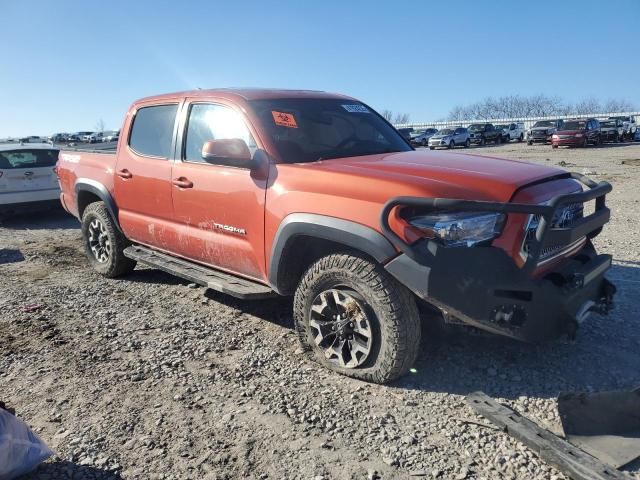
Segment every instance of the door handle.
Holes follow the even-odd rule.
[[[127,169],[123,169],[116,172],[116,174],[120,177],[124,179],[128,179],[132,178],[133,175]]]
[[[193,186],[193,182],[183,177],[182,177],[172,180],[172,184],[180,188],[184,188],[185,189],[194,187]]]

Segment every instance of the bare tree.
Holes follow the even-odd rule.
[[[615,100],[608,100],[603,106],[597,99],[587,98],[575,104],[566,103],[559,97],[551,97],[543,94],[531,95],[533,96],[524,97],[517,95],[498,97],[488,97],[481,101],[465,106],[455,106],[449,113],[448,118],[453,121],[493,119],[501,119],[563,115],[590,114],[613,112],[634,111],[636,107],[633,103],[623,99]]]
[[[105,123],[103,119],[99,119],[95,126],[95,130],[98,132],[104,132],[105,128]]]
[[[609,99],[604,105],[604,112],[608,113],[609,112],[628,112],[635,111],[637,107],[633,103],[626,99]]]
[[[589,114],[593,114],[598,113],[602,111],[602,107],[600,103],[597,99],[591,97],[586,99],[582,100],[575,105],[573,109],[573,113],[580,115]]]
[[[409,118],[410,118],[409,114],[405,113],[397,113],[395,116],[394,122],[392,123],[397,124],[405,124],[409,122]]]
[[[382,110],[381,114],[387,121],[392,122],[393,116],[393,111],[388,109],[383,109],[385,110]]]

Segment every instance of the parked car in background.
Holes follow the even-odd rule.
[[[623,121],[623,140],[629,140],[633,138],[637,129],[637,124],[635,116],[614,116],[609,118],[610,120],[617,119]]]
[[[102,137],[102,142],[110,142],[117,141],[119,138],[119,131],[108,131],[110,132],[105,132]]]
[[[0,144],[0,215],[45,206],[58,206],[60,191],[57,178],[54,170],[58,157],[59,149],[55,148],[50,144],[40,143],[26,143],[22,144]]]
[[[69,136],[68,134],[64,133],[57,133],[52,135],[51,140],[51,141],[55,143],[59,143],[66,142]]]
[[[428,128],[426,129],[416,130],[413,132],[411,134],[410,142],[415,145],[427,146],[429,140],[432,136],[436,134],[438,130],[435,128]]]
[[[457,146],[463,146],[467,148],[471,145],[470,134],[467,128],[461,127],[453,127],[451,128],[445,128],[440,130],[428,140],[429,149],[441,148],[454,148]]]
[[[78,132],[78,135],[80,139],[80,141],[85,142],[89,142],[91,137],[91,135],[95,132],[88,131],[84,131],[86,132]]]
[[[471,124],[468,128],[470,135],[470,142],[473,144],[484,145],[487,143],[493,143],[498,144],[502,142],[502,130],[497,128],[492,123],[479,123],[475,124]]]
[[[28,137],[23,137],[19,139],[20,143],[44,143],[48,140],[44,137],[36,136],[26,136]]]
[[[623,141],[624,135],[624,129],[622,120],[618,119],[612,119],[608,120],[600,120],[599,123],[600,123],[601,137],[603,142],[619,142]]]
[[[589,145],[601,145],[602,139],[599,121],[593,117],[588,119],[582,119],[568,120],[564,121],[563,127],[555,132],[552,136],[552,147],[557,148],[560,146],[568,146],[585,147]]]
[[[634,134],[633,140],[636,141],[640,141],[640,128],[637,128]]]
[[[396,130],[408,141],[412,140],[411,139],[411,133],[415,130],[411,127],[407,127],[405,128],[401,128]]]
[[[504,142],[508,142],[512,140],[516,140],[521,143],[524,139],[524,131],[525,133],[524,123],[519,122],[500,125],[496,125],[496,129],[502,129],[502,139]]]
[[[529,130],[527,134],[527,141],[528,145],[532,145],[535,143],[551,143],[552,135],[559,129],[563,128],[563,120],[559,119],[554,120],[547,120],[537,121]]]
[[[103,132],[96,132],[88,136],[89,140],[88,139],[89,143],[93,144],[94,143],[98,143],[102,142]]]

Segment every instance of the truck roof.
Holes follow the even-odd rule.
[[[224,98],[234,99],[241,98],[245,100],[270,99],[295,98],[335,98],[353,100],[353,98],[343,95],[321,91],[310,90],[255,88],[217,88],[213,89],[202,89],[162,94],[139,99],[134,103],[167,100],[184,97],[209,97],[214,96]]]

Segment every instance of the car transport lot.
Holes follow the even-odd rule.
[[[18,217],[6,221],[0,228],[0,386],[3,396],[59,455],[27,478],[408,478],[565,478],[527,449],[473,413],[464,402],[464,395],[480,389],[553,431],[561,432],[554,401],[560,391],[603,390],[640,386],[640,304],[636,298],[640,283],[640,145],[620,144],[594,148],[553,150],[550,145],[528,146],[521,142],[451,151],[519,159],[565,168],[610,182],[615,190],[607,197],[613,218],[594,242],[599,249],[615,256],[610,277],[618,287],[615,310],[607,317],[593,316],[579,331],[576,341],[560,340],[535,347],[505,339],[455,331],[439,341],[426,341],[413,373],[385,386],[369,384],[334,374],[303,359],[292,327],[291,306],[287,300],[250,303],[210,292],[160,272],[140,267],[130,277],[108,281],[91,270],[83,253],[78,222],[64,213]],[[640,464],[630,468],[639,479]],[[425,162],[432,153],[425,148]]]

